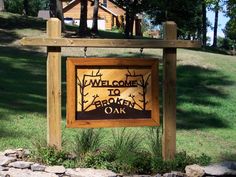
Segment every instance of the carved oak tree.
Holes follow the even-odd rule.
[[[77,79],[79,87],[80,87],[79,90],[81,97],[81,101],[79,103],[81,106],[81,111],[83,112],[85,111],[94,104],[95,100],[99,97],[97,94],[93,95],[93,99],[91,103],[86,107],[85,106],[86,103],[88,103],[88,100],[85,100],[85,97],[88,96],[89,93],[85,93],[85,88],[89,86],[91,84],[89,83],[87,78],[94,78],[98,77],[99,79],[100,80],[101,80],[102,74],[100,73],[100,69],[97,69],[99,70],[95,73],[94,74],[93,70],[91,74],[84,74],[81,81],[77,75]]]
[[[139,86],[142,88],[142,92],[143,93],[139,92],[139,96],[140,94],[142,98],[143,99],[139,100],[142,104],[142,106],[139,105],[135,99],[135,95],[130,94],[129,97],[131,97],[134,102],[140,109],[145,110],[146,110],[146,106],[148,102],[146,99],[146,95],[147,91],[148,81],[151,75],[150,73],[146,78],[147,79],[145,79],[143,74],[136,74],[134,69],[133,73],[130,72],[128,68],[127,71],[128,69],[128,74],[126,74],[126,80],[128,80],[128,78],[138,78],[140,79],[137,84]]]

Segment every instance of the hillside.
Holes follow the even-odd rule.
[[[214,161],[219,161],[223,159],[232,160],[236,160],[236,113],[235,109],[236,105],[236,57],[226,55],[190,50],[178,49],[177,84],[177,151],[185,150],[191,154],[205,153],[213,158]],[[29,47],[20,46],[18,41],[24,36],[45,36],[45,21],[39,20],[35,18],[29,18],[7,13],[0,13],[0,116],[0,150],[17,147],[26,147],[31,146],[31,142],[41,138],[45,139],[46,135],[46,52],[45,48]],[[63,97],[62,101],[63,111],[63,135],[68,143],[66,144],[71,144],[78,131],[74,129],[65,129],[65,98],[66,94],[65,69],[65,60],[67,56],[71,56],[84,57],[84,53],[83,48],[63,48],[62,52],[63,56],[62,63],[62,93]],[[87,53],[88,57],[141,57],[139,49],[100,49],[88,48]],[[160,58],[162,55],[162,50],[144,49],[143,53],[144,57],[156,57]],[[138,130],[141,134],[145,134],[147,128],[129,128],[133,131]],[[110,129],[103,129],[107,139],[111,137]]]

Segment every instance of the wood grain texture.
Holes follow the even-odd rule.
[[[164,160],[167,160],[174,159],[176,151],[176,56],[177,58],[176,52],[176,48],[165,48],[163,51],[163,65],[164,63],[163,70],[163,127],[162,148],[162,153]],[[164,39],[167,40],[175,40],[177,37],[177,27],[175,23],[173,22],[167,22],[165,23],[164,24]]]
[[[48,54],[47,63],[47,142],[49,146],[53,146],[57,148],[57,149],[61,149],[61,48],[59,47],[48,47],[47,50]],[[58,19],[54,18],[51,19],[47,21],[47,33],[49,37],[60,37],[61,35],[61,23]]]
[[[90,128],[113,127],[124,127],[147,126],[160,126],[159,116],[159,112],[158,91],[159,91],[158,86],[158,59],[146,59],[114,58],[68,58],[67,61],[67,127],[74,128],[79,128],[77,127],[86,128]],[[141,119],[143,118],[135,119],[112,119],[107,120],[102,118],[98,120],[76,120],[77,102],[76,89],[77,85],[76,82],[76,66],[93,66],[97,67],[107,66],[111,67],[116,66],[126,67],[130,66],[134,67],[142,67],[147,66],[151,71],[151,96],[152,102],[151,107],[152,113],[150,119]]]
[[[152,39],[149,40],[145,39],[139,40],[141,39],[82,39],[62,38],[58,37],[40,38],[42,37],[34,38],[29,38],[28,37],[21,39],[21,45],[40,46],[48,46],[69,47],[84,47],[105,48],[200,48],[201,46],[201,42],[199,41],[179,40],[173,39],[166,39],[162,40]]]

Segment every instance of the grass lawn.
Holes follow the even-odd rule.
[[[177,151],[185,150],[190,154],[195,154],[204,153],[212,157],[213,161],[228,160],[236,160],[236,77],[236,57],[193,50],[178,49],[177,84]],[[0,151],[7,148],[24,147],[30,147],[32,143],[40,138],[46,138],[46,56],[45,49],[41,48],[23,47],[18,44],[18,40],[24,36],[34,36],[45,35],[45,22],[41,20],[36,21],[32,18],[22,19],[12,14],[0,13],[0,102]],[[65,148],[70,149],[72,148],[75,136],[79,129],[65,129],[65,98],[66,94],[65,71],[65,60],[67,56],[76,56],[83,57],[83,49],[79,48],[63,48],[62,71],[62,96],[63,122],[62,126],[64,143]],[[139,49],[92,49],[88,48],[87,55],[90,57],[140,57]],[[163,50],[144,49],[144,57],[157,57],[161,58]],[[111,129],[104,129],[105,143],[109,140]],[[141,135],[146,133],[146,128],[130,128],[130,131],[139,131]]]

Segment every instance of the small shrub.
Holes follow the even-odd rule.
[[[184,171],[184,170],[187,165],[196,164],[202,165],[206,165],[210,163],[210,157],[204,154],[203,154],[199,156],[193,156],[187,155],[187,153],[183,151],[184,152],[181,152],[177,153],[174,160],[169,160],[165,161],[160,157],[153,158],[152,163],[152,170],[153,172],[164,173],[172,171]]]
[[[76,137],[76,147],[75,151],[79,158],[83,158],[84,155],[89,152],[94,152],[99,149],[99,148],[101,144],[102,137],[101,136],[101,129],[96,129],[98,130],[92,129],[83,129],[80,134],[79,133]]]
[[[70,155],[66,152],[62,150],[58,150],[54,147],[47,146],[46,140],[39,140],[34,143],[33,144],[33,148],[32,153],[30,158],[33,160],[43,164],[50,165],[63,165],[66,167],[71,168],[76,166],[76,161],[68,158],[69,156]]]
[[[147,136],[148,143],[147,143],[148,145],[148,150],[149,150],[153,157],[161,157],[162,155],[162,146],[161,141],[160,128],[158,127],[152,127],[148,129],[148,135],[147,133],[148,137]]]
[[[142,141],[140,136],[136,131],[136,133],[129,131],[128,132],[125,128],[120,131],[113,131],[112,133],[113,137],[113,141],[109,148],[111,153],[111,157],[116,160],[114,160],[113,165],[115,165],[116,171],[127,173],[131,173],[131,172],[135,171],[135,165],[134,165],[139,153],[140,145]]]
[[[80,159],[79,166],[82,167],[90,168],[101,169],[105,169],[114,170],[114,168],[111,162],[114,160],[112,159],[111,158],[110,153],[107,151],[98,151],[96,152],[89,152],[85,154],[83,159],[81,161]]]
[[[206,165],[210,163],[210,157],[204,154],[203,154],[199,156],[192,156],[188,155],[185,151],[177,153],[174,160],[170,160],[164,161],[162,157],[162,150],[161,137],[160,128],[156,127],[153,127],[149,129],[148,134],[148,149],[151,154],[151,163],[150,167],[152,172],[155,173],[164,173],[172,171],[184,171],[184,170],[187,165],[194,164]]]
[[[137,154],[137,158],[135,159],[134,164],[135,173],[140,174],[151,174],[152,172],[152,165],[151,167],[152,161],[152,156],[150,152],[142,151]]]

